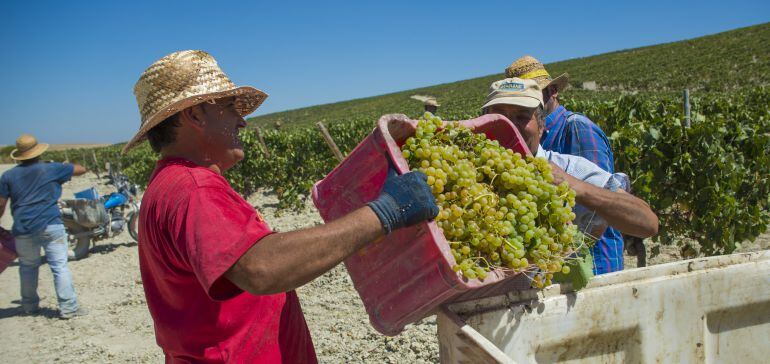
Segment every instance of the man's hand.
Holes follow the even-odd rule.
[[[73,164],[73,176],[79,176],[85,174],[87,171],[87,169],[81,165],[77,164]]]
[[[394,169],[390,168],[380,196],[368,204],[379,218],[386,234],[401,227],[410,226],[426,220],[432,219],[437,215],[439,210],[427,182],[427,176],[421,172],[417,171],[398,176]]]

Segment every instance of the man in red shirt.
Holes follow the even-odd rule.
[[[294,289],[321,275],[370,242],[395,229],[435,217],[438,211],[423,174],[410,173],[399,176],[390,174],[379,197],[365,206],[331,223],[307,229],[284,233],[273,233],[255,209],[233,190],[221,174],[243,158],[243,151],[238,136],[239,129],[246,126],[243,117],[254,111],[268,95],[251,87],[236,87],[219,68],[213,57],[203,51],[180,51],[161,58],[143,73],[134,89],[142,118],[140,130],[126,146],[124,152],[146,139],[161,156],[143,198],[139,226],[139,260],[147,303],[155,324],[156,340],[165,353],[167,362],[256,362],[315,363],[316,358],[311,338]]]

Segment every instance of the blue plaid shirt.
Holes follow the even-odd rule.
[[[614,161],[609,142],[604,132],[586,116],[568,111],[564,106],[560,106],[546,117],[546,130],[540,142],[543,148],[564,154],[568,154],[581,156],[593,162],[607,172],[614,173]],[[594,261],[594,274],[600,274],[623,270],[623,249],[624,243],[621,233],[610,226],[592,249]]]

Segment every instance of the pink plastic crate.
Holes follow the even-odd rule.
[[[445,303],[488,296],[511,290],[529,287],[529,280],[519,276],[507,276],[501,271],[492,271],[485,280],[463,278],[450,268],[456,263],[448,243],[435,222],[430,221],[396,231],[369,245],[344,261],[345,265],[370,317],[370,321],[374,328],[385,335],[397,335],[406,325],[429,315],[438,306]],[[374,131],[366,138],[325,178],[313,185],[312,198],[324,221],[329,222],[355,210],[377,197],[385,180],[390,159],[400,175],[410,170],[399,148],[414,133],[417,122],[399,113],[381,117]],[[521,136],[512,123],[501,115],[487,115],[461,123],[498,141],[501,145],[524,155],[531,155]]]
[[[11,233],[5,230],[0,229],[0,274],[17,258],[17,254],[15,248],[15,240]]]

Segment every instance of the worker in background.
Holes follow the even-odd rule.
[[[436,99],[432,98],[428,99],[424,102],[424,108],[425,112],[429,112],[434,115],[436,115],[437,110],[440,105],[437,103]]]
[[[609,173],[614,173],[614,163],[613,154],[607,137],[600,127],[585,115],[568,110],[560,104],[559,95],[569,84],[569,75],[564,73],[552,79],[542,63],[533,57],[529,56],[524,56],[513,62],[505,71],[506,77],[513,78],[530,79],[536,81],[543,93],[545,120],[545,130],[540,140],[540,144],[544,149],[564,154],[580,156],[587,159]],[[623,258],[624,240],[620,231],[610,225],[592,248],[595,275],[623,270]]]
[[[492,83],[487,99],[482,108],[483,114],[501,114],[511,121],[520,133],[532,154],[546,159],[551,163],[555,185],[566,181],[576,193],[576,202],[589,210],[593,211],[611,225],[630,235],[646,238],[658,233],[658,219],[647,203],[623,190],[624,183],[618,175],[607,172],[583,157],[545,150],[539,145],[544,129],[544,106],[541,89],[536,81],[530,79],[508,78]]]
[[[41,249],[45,251],[46,261],[52,273],[58,302],[60,318],[67,319],[88,314],[88,310],[79,304],[68,265],[68,253],[69,249],[68,236],[62,220],[58,202],[62,192],[62,184],[70,180],[72,176],[79,176],[86,172],[85,168],[77,164],[42,162],[41,155],[49,148],[48,144],[38,142],[34,136],[25,134],[16,139],[16,148],[11,153],[10,157],[20,163],[0,176],[0,218],[4,213],[6,205],[10,199],[13,221],[12,233],[15,237],[16,249],[19,259],[19,268],[22,312],[29,315],[38,313],[40,299],[37,292],[39,268],[41,264]]]

